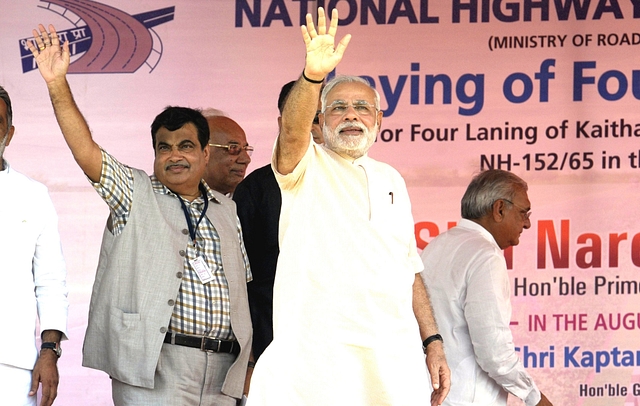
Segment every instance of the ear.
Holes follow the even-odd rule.
[[[7,134],[6,144],[4,145],[9,146],[11,140],[13,136],[15,129],[15,127],[13,126],[11,126]]]
[[[279,132],[280,132],[282,125],[282,117],[280,116],[278,116],[277,120]]]
[[[506,206],[505,202],[501,199],[498,199],[493,203],[492,208],[492,216],[493,220],[497,223],[501,223],[503,221],[505,214]]]
[[[381,129],[381,125],[383,116],[383,112],[381,109],[377,114],[376,121],[379,129]]]
[[[210,157],[210,147],[208,143],[207,143],[204,148],[203,151],[205,162],[205,164],[208,164]]]

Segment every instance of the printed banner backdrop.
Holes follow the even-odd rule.
[[[71,42],[74,55],[68,81],[98,143],[123,162],[151,172],[153,155],[148,125],[166,105],[220,108],[244,127],[250,143],[256,147],[250,170],[268,163],[277,128],[277,98],[281,85],[298,77],[304,65],[304,47],[299,30],[304,14],[319,5],[340,10],[339,38],[350,32],[354,37],[336,73],[367,76],[380,92],[385,115],[381,132],[369,155],[396,167],[405,177],[412,200],[419,248],[459,220],[459,201],[474,172],[491,167],[511,170],[529,182],[533,226],[522,234],[520,246],[507,251],[513,304],[512,330],[520,355],[539,387],[555,405],[640,405],[640,310],[637,303],[640,261],[640,224],[635,204],[640,200],[640,118],[640,61],[638,57],[640,5],[634,0],[511,0],[337,0],[135,1],[105,0],[101,3],[84,0],[0,0],[0,82],[13,97],[15,136],[4,155],[13,167],[48,185],[56,205],[68,268],[71,304],[70,336],[59,364],[61,373],[59,405],[111,405],[109,379],[105,374],[81,367],[81,349],[101,235],[108,211],[73,160],[56,124],[45,86],[24,45],[38,23],[53,24]]]

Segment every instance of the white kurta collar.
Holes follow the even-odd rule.
[[[458,223],[458,226],[468,229],[474,230],[480,233],[482,236],[499,249],[500,249],[495,239],[492,234],[481,225],[471,220],[466,219],[462,218]]]
[[[357,158],[353,159],[355,158],[346,157],[329,148],[324,144],[320,146],[325,149],[331,156],[339,158],[352,164],[353,165],[360,165],[364,163],[369,159],[367,153],[361,157]]]

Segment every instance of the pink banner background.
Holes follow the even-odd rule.
[[[528,351],[526,359],[537,384],[556,405],[639,405],[640,393],[638,294],[615,294],[616,282],[640,283],[640,225],[636,206],[640,196],[639,122],[640,77],[637,51],[640,38],[631,1],[592,1],[583,21],[577,18],[573,7],[566,20],[559,20],[555,2],[548,2],[549,18],[544,20],[540,9],[532,9],[530,21],[525,18],[524,1],[487,1],[506,14],[517,8],[513,22],[502,22],[490,7],[488,22],[470,22],[470,11],[460,11],[460,23],[453,23],[453,2],[374,0],[337,1],[343,20],[355,11],[355,19],[339,28],[339,37],[350,32],[354,37],[337,72],[371,76],[382,95],[383,109],[395,103],[395,111],[383,119],[383,137],[371,149],[371,156],[394,165],[405,176],[411,197],[420,246],[459,219],[459,201],[469,180],[492,156],[529,182],[533,214],[531,229],[524,233],[512,259],[513,329],[516,345]],[[106,4],[133,15],[175,5],[175,19],[152,28],[162,44],[161,58],[153,71],[144,66],[134,73],[69,75],[69,82],[98,143],[126,164],[151,171],[153,156],[148,128],[155,115],[168,105],[221,108],[242,126],[255,150],[250,170],[268,163],[277,128],[277,97],[281,86],[301,74],[304,52],[299,30],[301,5],[315,6],[313,1],[197,1],[105,0]],[[36,71],[22,73],[19,49],[37,23],[52,23],[61,31],[85,24],[42,8],[47,2],[0,0],[0,81],[13,98],[16,133],[5,155],[15,168],[48,185],[59,215],[70,290],[70,341],[64,344],[58,405],[111,405],[109,379],[105,374],[81,367],[81,347],[102,230],[108,211],[74,162],[57,127],[43,82]],[[458,110],[475,104],[461,102],[455,88],[465,74],[483,78],[483,107],[474,115],[461,115]],[[536,130],[536,139],[480,140],[482,128],[529,127]],[[425,75],[445,75],[452,80],[451,104],[443,103],[443,88],[436,85],[433,103],[425,103]],[[594,77],[596,84],[582,84],[583,101],[574,101],[575,63],[592,62],[596,67],[585,69],[583,76]],[[523,77],[531,80],[531,97],[521,103],[509,102],[502,91],[506,78],[518,74],[511,91],[517,96],[524,94]],[[495,48],[495,39],[537,38],[537,47]],[[363,4],[387,5],[382,23],[376,23],[372,12],[362,13]],[[426,129],[449,129],[447,140],[422,140],[422,132]],[[630,124],[630,136],[612,137],[611,122]],[[541,99],[544,60],[554,62],[548,66],[548,102]],[[561,281],[574,281],[574,293],[563,294]],[[256,12],[260,4],[259,27],[251,27],[249,14]],[[613,282],[613,292],[596,287],[596,281]],[[609,131],[609,137],[593,137],[598,126]],[[438,17],[438,23],[420,23],[420,16]],[[463,88],[469,97],[477,90],[470,82]],[[617,327],[617,316],[627,314],[627,323]],[[620,77],[627,79],[626,92],[621,91]],[[623,95],[617,100],[604,100],[619,91]],[[410,3],[418,23],[411,22]],[[412,104],[412,80],[417,100]],[[387,95],[396,90],[393,103]],[[607,324],[610,314],[616,326]],[[577,283],[585,284],[579,295]],[[548,353],[542,366],[541,353]],[[598,7],[605,11],[597,18]]]

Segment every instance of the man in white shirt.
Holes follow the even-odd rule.
[[[506,265],[502,250],[517,245],[523,229],[530,228],[530,204],[527,194],[527,184],[513,173],[500,170],[487,170],[474,177],[462,199],[462,218],[457,226],[438,236],[421,253],[424,265],[423,278],[427,283],[436,318],[443,338],[448,361],[451,367],[453,385],[444,405],[466,405],[505,406],[509,392],[523,400],[527,406],[547,406],[552,405],[538,389],[517,356],[509,326],[511,316],[510,289]]]
[[[313,143],[310,132],[324,78],[337,66],[349,41],[348,35],[334,48],[339,13],[335,8],[328,28],[323,11],[319,8],[317,31],[309,14],[302,30],[306,48],[306,61],[303,73],[292,89],[284,106],[281,129],[274,151],[272,166],[282,193],[282,207],[279,225],[280,252],[275,279],[273,302],[273,340],[256,363],[248,405],[429,405],[430,383],[436,388],[430,404],[441,404],[449,389],[449,371],[439,337],[426,292],[419,275],[422,265],[417,252],[408,192],[400,174],[390,166],[368,157],[367,153],[379,130],[382,118],[377,92],[362,78],[342,75],[327,83],[322,93],[322,110],[318,117],[324,133],[324,145]],[[426,348],[426,367],[421,342]],[[427,366],[433,378],[429,382]]]
[[[3,157],[4,150],[9,144],[14,134],[11,101],[5,89],[0,86],[0,197],[0,271],[2,278],[0,293],[7,307],[0,317],[0,322],[4,330],[0,337],[0,405],[36,405],[36,393],[41,383],[42,387],[41,406],[50,406],[56,397],[58,381],[57,361],[61,354],[60,341],[66,338],[68,304],[66,282],[66,268],[62,254],[55,210],[45,186],[15,171]],[[39,319],[42,343],[39,355],[34,334],[36,329],[36,311]]]

